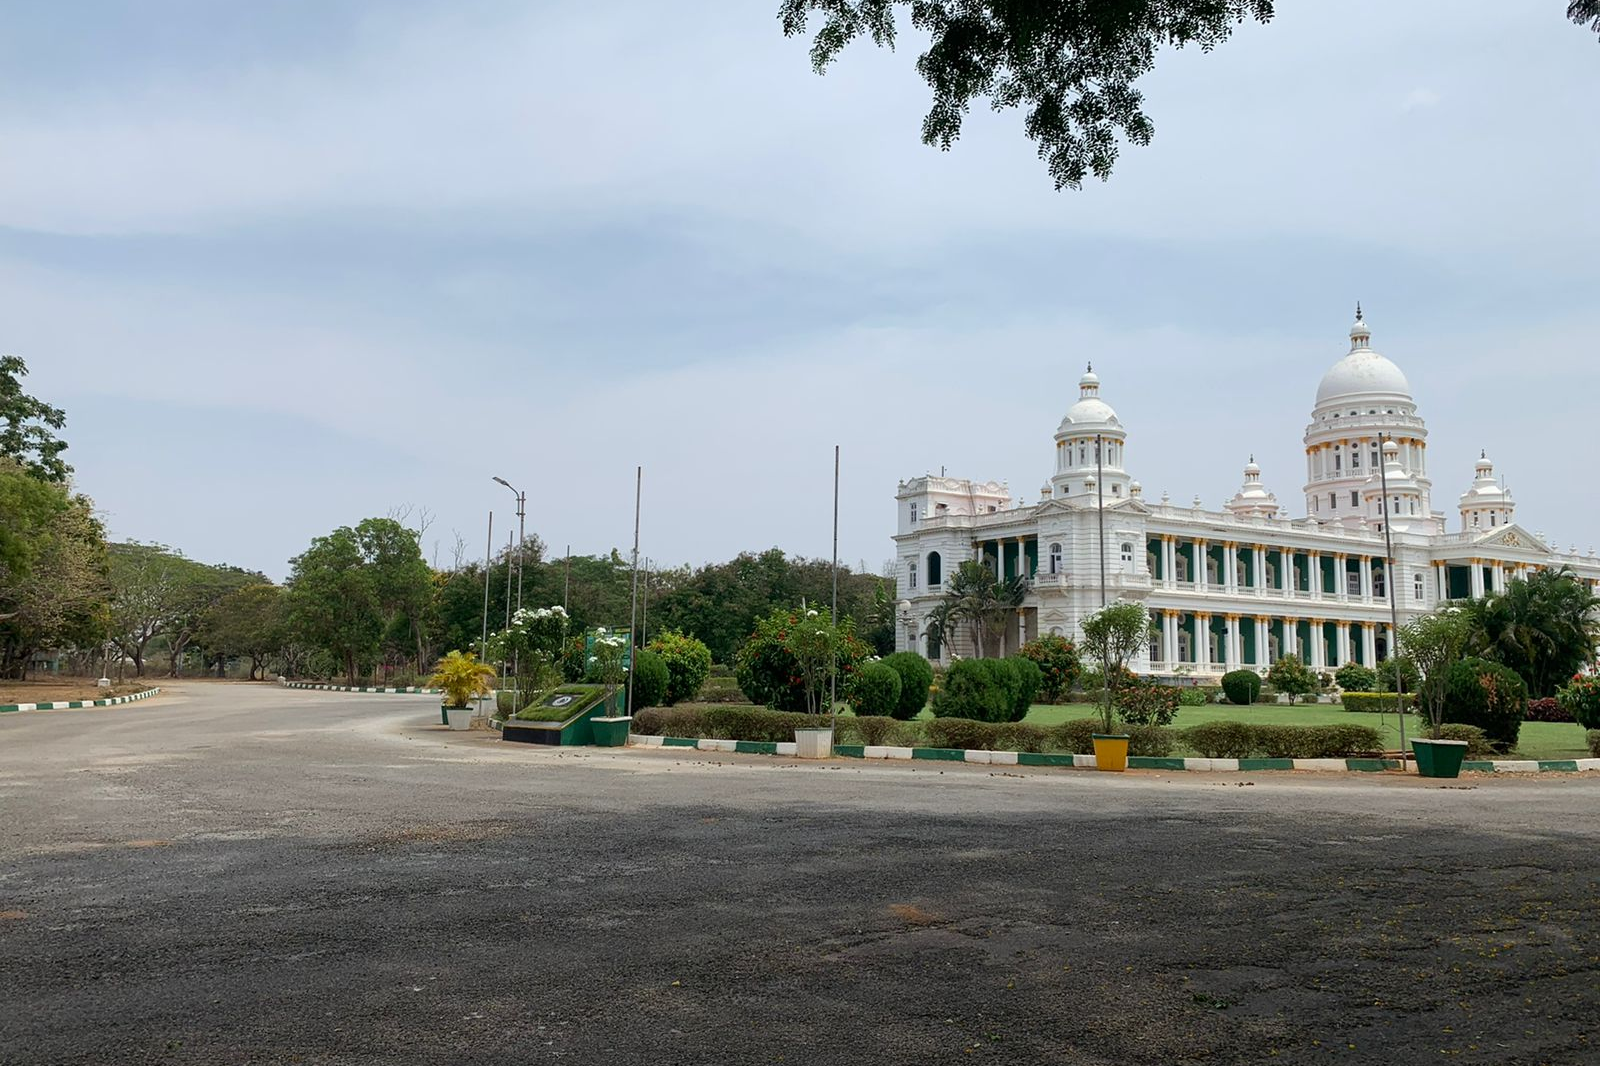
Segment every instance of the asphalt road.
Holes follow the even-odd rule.
[[[194,683],[130,707],[0,715],[0,1063],[1136,1063],[1594,1063],[1600,1059],[1600,780],[1593,776],[1433,784],[1359,776],[1133,774],[848,762],[832,765],[675,751],[557,753],[439,729],[430,698],[281,691],[272,687]]]

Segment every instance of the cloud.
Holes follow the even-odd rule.
[[[1431,108],[1437,105],[1442,99],[1441,95],[1432,89],[1424,87],[1420,87],[1411,90],[1404,98],[1401,105],[1402,110],[1409,111]]]

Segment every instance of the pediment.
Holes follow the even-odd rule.
[[[1516,523],[1498,529],[1489,531],[1476,539],[1474,543],[1487,546],[1489,545],[1533,551],[1544,554],[1552,554],[1552,549],[1537,537]]]

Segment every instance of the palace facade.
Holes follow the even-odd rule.
[[[1392,644],[1389,592],[1394,591],[1401,624],[1448,601],[1504,590],[1507,582],[1538,568],[1568,566],[1592,586],[1600,587],[1600,557],[1559,551],[1516,523],[1513,499],[1482,454],[1457,508],[1457,529],[1449,532],[1444,512],[1432,510],[1426,428],[1403,372],[1370,346],[1371,334],[1358,307],[1348,352],[1322,378],[1305,436],[1305,516],[1292,518],[1264,486],[1252,455],[1239,491],[1218,511],[1145,498],[1126,466],[1127,430],[1103,398],[1092,366],[1079,382],[1080,394],[1055,431],[1053,470],[1034,506],[1015,502],[1005,484],[927,475],[898,484],[897,578],[900,622],[896,645],[938,660],[978,654],[966,632],[949,632],[942,644],[927,624],[959,562],[978,559],[996,575],[1026,577],[1026,597],[1007,627],[1000,654],[1009,654],[1035,635],[1054,633],[1080,640],[1079,623],[1105,601],[1130,600],[1146,604],[1159,633],[1135,669],[1151,674],[1216,674],[1239,667],[1264,669],[1283,654],[1297,655],[1316,669],[1381,662]],[[1386,564],[1385,522],[1394,548],[1393,574]]]

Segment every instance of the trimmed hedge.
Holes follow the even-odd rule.
[[[1020,682],[1013,665],[1007,661],[995,659],[964,659],[955,661],[947,670],[940,689],[935,693],[932,704],[933,714],[939,718],[960,718],[994,723],[1012,721]]]
[[[1439,739],[1466,741],[1467,745],[1465,758],[1473,760],[1482,760],[1491,758],[1495,754],[1494,749],[1483,730],[1475,726],[1456,723],[1448,723],[1441,726]]]
[[[1184,730],[1181,735],[1183,742],[1201,756],[1211,758],[1337,758],[1382,751],[1382,740],[1377,729],[1359,725],[1274,725],[1221,721],[1207,723]]]
[[[1341,704],[1345,711],[1372,713],[1394,713],[1397,708],[1397,696],[1393,693],[1384,693],[1364,691],[1346,691],[1341,696]],[[1416,704],[1415,693],[1406,693],[1404,706],[1408,709],[1414,708]]]
[[[1064,752],[1075,754],[1093,754],[1092,735],[1101,732],[1102,723],[1096,718],[1084,718],[1062,723],[1050,729],[1052,746]],[[1129,737],[1129,754],[1135,756],[1166,757],[1174,750],[1176,737],[1172,730],[1152,725],[1133,725],[1122,727]]]
[[[1249,705],[1255,703],[1259,697],[1261,688],[1261,677],[1253,671],[1240,669],[1228,672],[1221,678],[1221,688],[1228,701],[1235,705]]]
[[[903,720],[915,718],[927,705],[934,674],[933,668],[926,658],[913,651],[903,651],[884,657],[881,661],[899,674],[901,681],[900,696],[892,717]]]
[[[732,675],[712,673],[702,684],[694,703],[723,703],[748,704],[752,701],[739,687]]]
[[[645,649],[639,649],[634,657],[631,691],[633,699],[633,709],[628,713],[636,713],[638,709],[664,705],[671,682],[671,675],[666,659],[659,654]]]
[[[1594,757],[1600,758],[1600,729],[1591,729],[1586,732],[1586,740],[1590,754]]]

